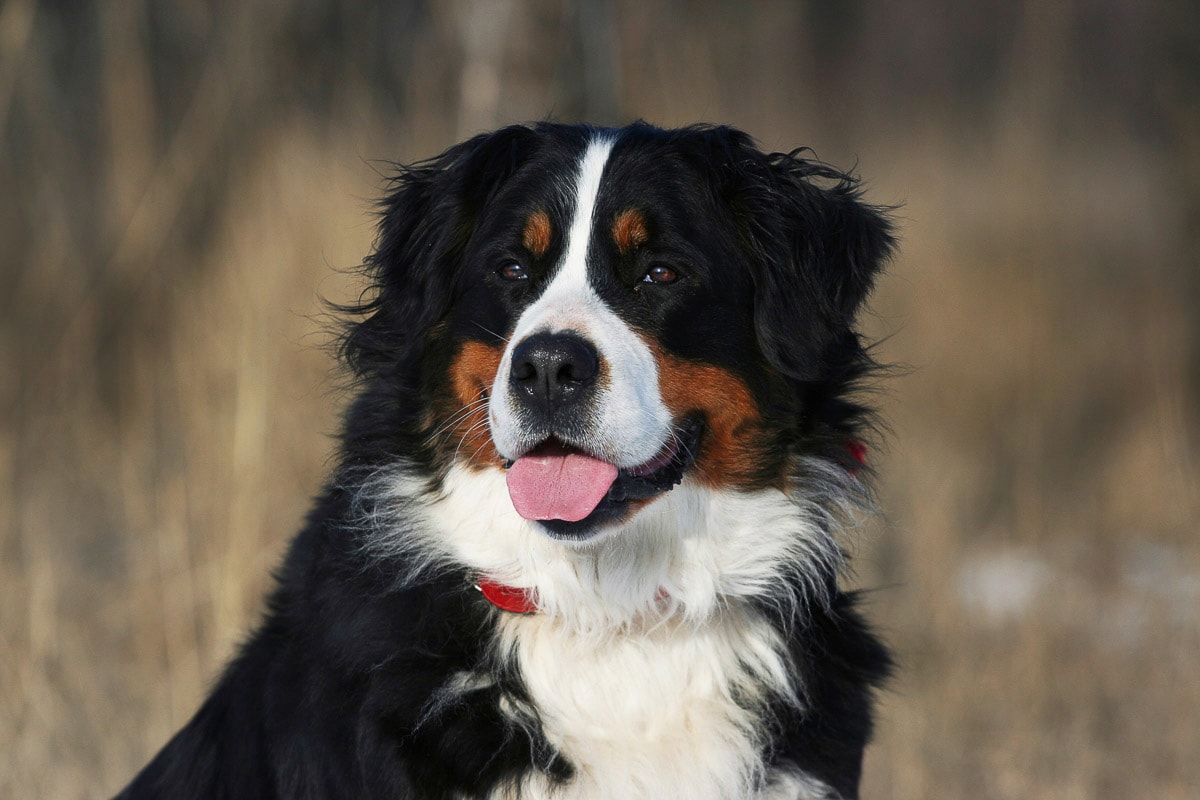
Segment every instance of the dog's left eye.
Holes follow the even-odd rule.
[[[513,281],[522,281],[528,279],[528,274],[522,266],[514,262],[506,264],[500,268],[497,272],[504,280]]]
[[[649,269],[642,279],[643,283],[652,283],[662,285],[670,284],[679,280],[679,274],[674,270],[664,265],[655,265]]]

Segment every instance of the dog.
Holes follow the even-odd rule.
[[[332,476],[286,555],[264,618],[197,713],[118,797],[125,798],[620,798],[856,798],[875,695],[891,668],[888,650],[869,630],[839,579],[845,561],[840,534],[869,506],[867,445],[874,414],[857,396],[878,371],[854,320],[895,245],[887,209],[865,203],[857,179],[798,152],[766,154],[742,131],[716,125],[665,130],[640,122],[619,129],[544,123],[481,134],[429,160],[398,169],[381,204],[377,241],[364,266],[372,289],[349,308],[340,349],[356,382]]]

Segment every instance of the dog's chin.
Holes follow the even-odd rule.
[[[678,486],[694,465],[704,428],[699,419],[686,419],[676,427],[669,441],[658,455],[646,463],[627,469],[620,469],[607,493],[589,515],[576,521],[553,519],[536,520],[535,524],[549,537],[572,546],[589,547],[617,532],[636,510]]]

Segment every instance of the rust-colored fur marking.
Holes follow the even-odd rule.
[[[487,396],[498,369],[502,354],[501,349],[474,341],[466,341],[451,364],[449,371],[451,393],[456,405],[449,409],[440,424],[444,424],[444,420],[459,414],[470,405],[471,410],[457,419],[448,431],[439,434],[439,440],[456,452],[469,468],[478,469],[501,466],[501,462],[491,441],[487,417],[487,403],[481,401]]]
[[[552,234],[552,228],[549,215],[544,211],[537,211],[530,216],[526,222],[523,232],[523,244],[535,258],[541,258],[549,250]]]
[[[649,235],[644,217],[638,209],[629,209],[622,212],[615,218],[612,229],[613,238],[616,243],[621,254],[628,254],[641,245],[648,241]]]
[[[761,422],[757,406],[747,386],[738,378],[726,370],[716,366],[688,361],[665,353],[659,348],[653,348],[658,363],[660,387],[664,402],[676,418],[698,411],[704,415],[708,429],[694,467],[695,474],[705,485],[750,488],[761,479],[763,464],[760,444]]]

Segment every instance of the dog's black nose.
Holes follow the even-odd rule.
[[[510,378],[511,389],[520,401],[548,412],[568,406],[584,397],[595,383],[599,368],[599,356],[594,346],[580,336],[569,333],[542,333],[531,336],[520,343],[513,351]]]

